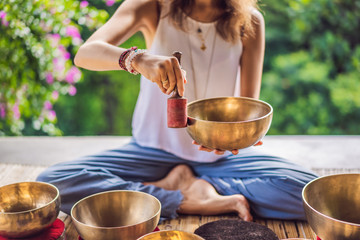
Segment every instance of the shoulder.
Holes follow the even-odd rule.
[[[115,14],[135,14],[136,17],[151,16],[157,15],[159,11],[160,5],[160,0],[125,0],[119,7],[116,12]]]
[[[160,15],[160,0],[124,0],[114,14],[113,17],[123,24],[127,22],[129,26],[142,29],[151,29],[156,28],[157,23]]]
[[[244,46],[251,46],[256,48],[256,47],[264,44],[265,34],[265,23],[264,18],[260,11],[254,8],[251,11],[251,15],[252,29],[251,33],[246,36],[242,41]]]
[[[263,16],[259,10],[255,8],[252,8],[251,11],[251,15],[253,23],[256,25],[264,26],[265,25],[265,21]]]

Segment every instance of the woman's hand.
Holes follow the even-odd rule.
[[[176,57],[162,56],[145,53],[136,57],[132,62],[132,66],[136,71],[140,73],[148,79],[153,82],[157,84],[161,91],[166,94],[170,94],[174,89],[176,85],[179,95],[183,96],[185,91],[184,87],[184,83],[186,83],[185,76],[185,71],[182,70],[178,61]]]
[[[204,151],[210,152],[215,151],[213,152],[218,155],[222,155],[226,152],[223,150],[214,149],[208,148],[206,147],[201,145],[195,141],[191,142],[196,145],[199,145],[199,150]],[[233,155],[237,155],[239,151],[238,149],[235,149],[231,151]],[[264,142],[260,141],[258,142],[253,146],[259,146],[263,144],[263,143]]]

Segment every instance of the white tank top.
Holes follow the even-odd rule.
[[[169,6],[164,4],[155,36],[151,47],[149,53],[158,55],[171,56],[174,51],[178,51],[182,52],[181,66],[187,72],[184,97],[188,98],[188,103],[195,100],[205,98],[225,96],[238,96],[240,91],[239,63],[242,52],[242,44],[240,40],[235,44],[227,42],[220,37],[216,32],[216,23],[202,23],[194,20],[184,15],[185,19],[184,22],[188,27],[188,33],[178,29],[170,22],[167,14]],[[222,157],[215,154],[197,150],[198,146],[192,144],[192,140],[185,128],[177,129],[167,127],[167,100],[170,96],[162,93],[156,84],[142,76],[140,86],[140,90],[132,121],[132,133],[135,140],[140,146],[162,149],[184,159],[200,162],[212,162]],[[201,50],[202,41],[197,31],[200,28],[205,41],[206,51]]]

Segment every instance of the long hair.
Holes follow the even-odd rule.
[[[257,0],[211,0],[215,2],[215,6],[223,11],[223,13],[217,20],[216,25],[216,29],[219,35],[225,40],[229,42],[234,42],[238,41],[241,37],[245,36],[251,36],[254,30],[253,29],[252,16],[251,11],[257,8]],[[184,12],[191,13],[191,10],[194,4],[194,0],[171,0],[170,8],[169,12],[169,16],[174,25],[183,31],[187,31],[186,26],[184,26]]]

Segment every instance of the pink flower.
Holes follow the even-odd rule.
[[[78,90],[74,87],[76,86],[70,85],[69,89],[68,90],[69,95],[72,96],[76,95],[77,91]]]
[[[55,7],[51,7],[53,8],[50,8],[50,12],[51,14],[55,14],[57,11]]]
[[[108,6],[112,6],[115,2],[115,0],[106,0],[106,5]]]
[[[64,52],[64,57],[66,60],[70,59],[70,55],[71,56],[69,52]]]
[[[60,38],[61,38],[59,34],[47,34],[47,38],[48,38],[50,42],[52,47],[57,47],[59,44]]]
[[[71,25],[67,27],[66,30],[66,35],[72,37],[77,38],[81,38],[81,36],[79,31],[75,26],[71,26]]]
[[[66,25],[70,24],[71,20],[68,18],[67,18],[63,20],[63,24]]]
[[[45,77],[46,78],[46,82],[49,84],[52,84],[54,81],[53,75],[51,73],[47,73]]]
[[[51,110],[53,106],[52,105],[49,101],[45,101],[44,105],[44,109],[49,110]]]
[[[19,110],[19,106],[17,102],[16,105],[15,103],[12,109],[14,116],[14,117],[16,120],[20,119],[21,114]]]
[[[5,104],[1,103],[0,106],[0,116],[1,118],[5,118],[6,114]]]
[[[58,58],[54,58],[53,60],[54,70],[57,72],[62,72],[65,68],[65,63],[64,59]]]
[[[65,79],[68,83],[72,84],[80,80],[81,76],[81,72],[80,71],[77,67],[74,66],[73,65],[67,73]]]
[[[65,45],[59,45],[58,48],[59,51],[64,55],[64,54],[66,51],[65,47],[63,46]]]
[[[59,50],[61,55],[62,55],[65,60],[71,59],[70,58],[71,56],[69,52],[68,53],[64,45],[59,45],[58,47],[58,51]]]
[[[48,113],[47,117],[50,121],[54,121],[56,118],[56,112],[54,110],[50,110]]]
[[[60,34],[56,34],[58,33],[54,34],[51,34],[51,37],[55,40],[59,41],[61,37],[60,38]]]
[[[55,90],[55,91],[52,92],[52,98],[53,100],[57,100],[59,96],[59,92]]]
[[[61,38],[62,37],[58,34],[50,34],[50,37],[54,43],[55,44],[57,45],[59,42]]]
[[[88,1],[81,1],[80,6],[80,8],[84,8],[88,6],[89,5]]]
[[[2,11],[0,11],[0,17],[2,25],[6,26],[7,27],[9,23],[8,22],[6,19],[6,14],[7,16],[6,12]]]
[[[3,19],[6,17],[6,12],[2,11],[0,11],[0,18]]]

